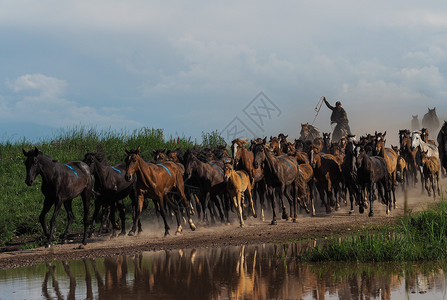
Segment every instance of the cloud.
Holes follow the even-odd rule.
[[[80,105],[75,102],[65,99],[64,96],[68,84],[63,80],[41,74],[25,74],[11,81],[7,81],[7,86],[13,91],[12,95],[0,98],[0,105],[3,109],[0,112],[0,117],[3,122],[29,122],[41,125],[49,126],[55,128],[81,124],[91,125],[110,126],[113,128],[130,127],[136,127],[141,125],[137,122],[129,120],[117,113],[105,113],[108,111],[106,107],[102,110],[103,115],[95,108],[85,105]]]

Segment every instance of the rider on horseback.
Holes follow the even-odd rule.
[[[337,141],[342,137],[345,135],[347,135],[351,134],[350,128],[348,123],[349,123],[346,112],[341,106],[341,102],[339,101],[336,102],[335,107],[329,104],[325,97],[323,97],[323,99],[327,107],[332,110],[331,119],[331,124],[335,123],[337,124],[335,128],[334,129],[332,140]]]

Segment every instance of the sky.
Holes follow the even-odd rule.
[[[331,132],[330,112],[324,105],[318,113],[314,109],[324,95],[332,105],[339,100],[347,112],[353,133],[360,135],[376,131],[387,131],[389,136],[397,136],[398,129],[410,128],[412,115],[418,115],[420,121],[429,108],[435,107],[441,122],[447,118],[447,1],[360,1],[356,0],[288,1],[116,1],[96,1],[2,0],[0,6],[0,141],[25,138],[30,140],[51,137],[60,129],[82,126],[123,132],[146,127],[163,129],[166,137],[191,137],[201,142],[202,132],[216,131],[229,141],[236,136],[248,138],[286,134],[298,139],[301,123],[312,123],[322,132]]]

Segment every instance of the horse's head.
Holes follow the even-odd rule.
[[[281,148],[280,139],[275,137],[270,137],[270,142],[269,140],[270,148],[276,155],[279,155],[281,152]]]
[[[138,170],[140,157],[140,147],[139,147],[135,150],[128,150],[126,147],[125,150],[127,156],[125,160],[126,166],[126,170],[125,179],[130,182],[132,178],[134,173]]]
[[[266,157],[265,151],[267,151],[266,149],[266,145],[264,144],[256,144],[253,149],[254,158],[253,165],[254,168],[257,169],[262,165]]]
[[[214,150],[214,154],[217,159],[222,159],[226,158],[231,157],[228,152],[227,150],[227,146],[225,145],[218,145]]]
[[[232,162],[230,161],[226,162],[225,161],[224,168],[224,178],[225,182],[228,182],[232,174],[233,170]]]
[[[304,150],[304,141],[299,139],[295,139],[295,150],[300,152]]]
[[[435,107],[432,109],[428,108],[428,114],[432,116],[436,116],[436,107]]]
[[[166,149],[155,149],[153,150],[152,151],[154,156],[154,160],[159,161],[166,161],[168,158],[166,154]]]
[[[300,139],[304,139],[303,140],[307,139],[307,138],[310,134],[309,124],[307,123],[301,123]]]
[[[248,141],[247,140],[243,140],[239,138],[238,138],[234,140],[233,139],[231,148],[232,150],[232,157],[236,165],[238,163],[241,157],[241,151],[237,151],[243,148],[246,143],[248,143]]]
[[[280,141],[285,142],[287,142],[288,135],[283,135],[285,134],[281,133],[278,135],[278,139],[279,137]]]
[[[188,150],[187,150],[184,156],[185,177],[185,180],[187,180],[191,178],[194,166],[197,159],[197,158],[193,152],[194,151]]]
[[[421,136],[421,132],[419,131],[413,131],[411,135],[411,150],[413,150],[419,146],[420,146],[422,141]]]
[[[103,163],[105,160],[105,152],[103,151],[99,151],[101,152],[90,152],[85,154],[83,161],[85,163],[88,165],[92,174],[96,172],[95,162]]]
[[[28,152],[23,149],[22,150],[23,154],[25,155],[26,159],[24,163],[26,168],[26,176],[25,183],[29,186],[31,186],[36,178],[40,171],[40,166],[38,157],[41,153],[36,146],[35,149],[28,151]]]
[[[412,115],[413,120],[418,120],[418,115]]]

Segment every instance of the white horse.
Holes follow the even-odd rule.
[[[418,147],[423,151],[428,151],[427,155],[430,156],[428,157],[433,156],[439,159],[439,156],[438,147],[432,144],[424,142],[421,137],[421,131],[417,130],[412,132],[411,137],[412,148],[414,149]]]

